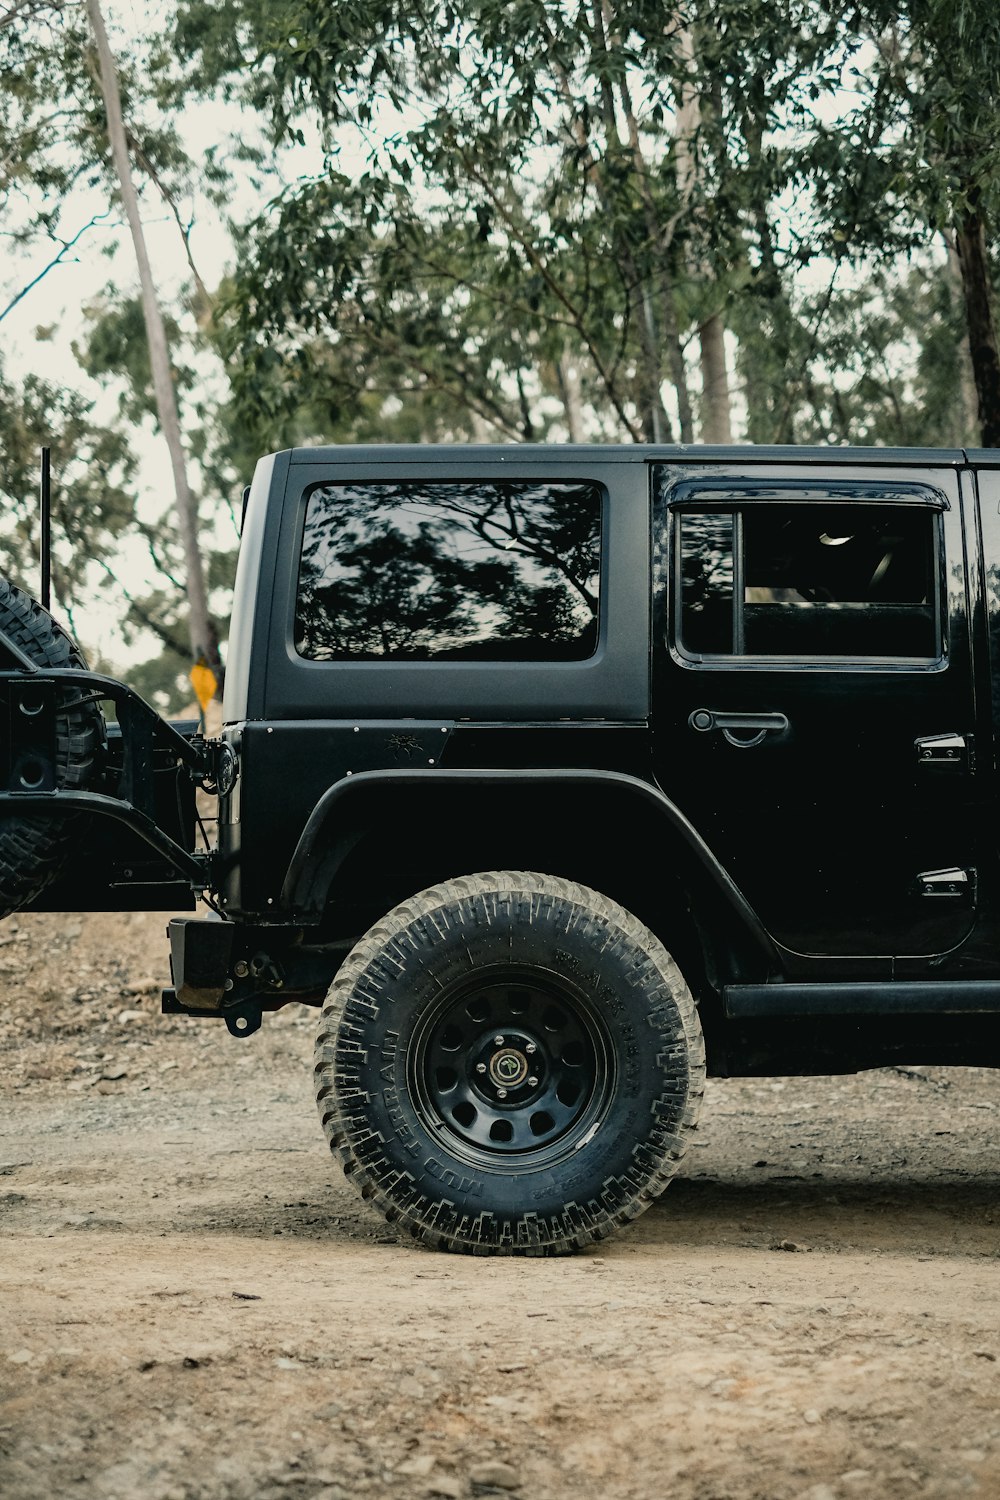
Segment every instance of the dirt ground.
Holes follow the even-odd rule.
[[[7,1500],[67,1495],[104,1500],[344,1500],[351,1496],[473,1497],[785,1500],[1000,1495],[997,1143],[1000,1075],[983,1070],[899,1069],[837,1079],[711,1082],[698,1141],[666,1196],[632,1229],[596,1252],[558,1261],[479,1260],[439,1254],[402,1241],[355,1197],[326,1151],[310,1092],[313,1012],[290,1007],[249,1040],[232,1040],[219,1022],[161,1018],[158,991],[165,978],[164,916],[20,917],[0,926],[0,1494]]]

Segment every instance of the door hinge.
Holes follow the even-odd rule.
[[[974,768],[974,736],[954,733],[936,735],[919,737],[914,742],[918,764],[930,769],[935,768],[958,772],[965,771],[971,772]]]
[[[936,899],[967,900],[974,900],[976,892],[976,869],[947,868],[939,870],[923,872],[916,877],[918,890],[922,896]]]

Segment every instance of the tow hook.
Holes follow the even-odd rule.
[[[260,1029],[262,1022],[262,1011],[260,1006],[250,1001],[226,1011],[224,1017],[229,1032],[232,1036],[243,1039],[250,1036]]]

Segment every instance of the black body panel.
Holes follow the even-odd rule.
[[[996,802],[990,639],[999,637],[1000,522],[989,527],[983,562],[975,480],[960,451],[526,447],[306,449],[268,459],[252,490],[235,641],[242,644],[227,693],[225,735],[240,757],[240,780],[221,806],[219,888],[227,915],[275,937],[297,930],[338,952],[394,901],[432,881],[488,867],[538,868],[586,881],[629,904],[689,962],[716,1069],[784,1068],[810,1056],[831,1068],[917,1046],[925,1058],[940,1020],[942,1050],[953,1056],[964,982],[1000,983],[997,862],[988,814]],[[471,481],[593,481],[605,496],[599,648],[587,661],[306,660],[294,646],[296,581],[306,499],[317,484]],[[884,593],[885,561],[871,574],[872,604],[838,604],[807,592],[794,609],[780,608],[789,591],[733,589],[793,642],[754,654],[689,655],[678,633],[677,515],[708,496],[714,511],[760,506],[775,536],[787,515],[844,519],[821,561],[844,561],[858,527],[927,540],[897,594]],[[822,609],[836,648],[794,645]],[[970,1008],[987,1031],[996,1019],[969,991]],[[939,975],[950,987],[935,1014],[933,982]]]

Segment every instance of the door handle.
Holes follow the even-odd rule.
[[[777,712],[745,713],[717,712],[702,708],[693,711],[688,718],[688,725],[697,732],[706,733],[719,730],[728,743],[738,748],[752,748],[760,744],[769,733],[781,733],[788,729],[789,721],[783,713]],[[744,737],[748,732],[751,737]]]

